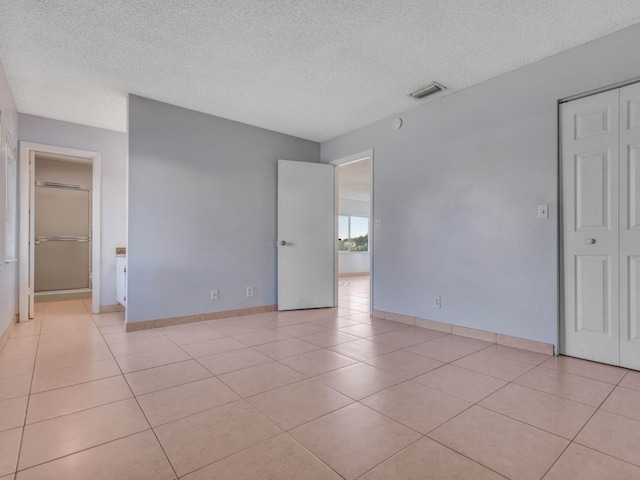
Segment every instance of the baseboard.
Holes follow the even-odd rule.
[[[370,274],[370,272],[352,272],[348,273],[340,273],[339,276],[340,277],[362,276],[369,276]]]
[[[101,305],[100,308],[100,313],[108,313],[121,312],[125,311],[125,307],[119,304],[114,304],[116,305]]]
[[[9,338],[14,327],[18,321],[18,315],[16,314],[10,322],[5,331],[0,338],[0,351],[3,349],[6,343]]]
[[[374,310],[373,315],[374,317],[434,330],[484,341],[497,344],[549,355],[554,355],[554,345],[552,344],[515,337],[488,331],[455,325],[389,312]]]
[[[276,311],[277,305],[262,306],[240,309],[206,313],[187,316],[175,317],[169,317],[165,318],[132,322],[126,324],[126,331],[129,332],[169,326],[179,325],[204,321],[223,319]]]

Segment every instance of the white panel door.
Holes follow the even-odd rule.
[[[619,317],[618,180],[619,91],[615,90],[561,104],[563,200],[564,208],[564,348],[562,353],[605,363],[618,364],[620,336]]]
[[[285,310],[334,307],[335,277],[334,265],[335,245],[334,169],[332,165],[280,160],[278,164],[278,310]]]
[[[620,260],[620,310],[621,328],[620,351],[620,365],[640,370],[640,84],[637,83],[620,89]]]

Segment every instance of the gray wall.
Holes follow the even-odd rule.
[[[1,114],[0,139],[0,161],[2,165],[0,169],[0,182],[5,182],[4,165],[6,156],[5,147],[6,132],[8,131],[17,145],[18,138],[18,121],[17,110],[13,99],[2,63],[0,63],[0,110]],[[0,336],[6,331],[18,310],[18,262],[0,264]],[[0,214],[0,234],[5,235],[5,204],[2,200]],[[4,261],[5,254],[4,247],[5,243],[3,238],[0,242],[0,262]],[[0,187],[0,191],[4,195],[5,189]]]
[[[277,159],[319,162],[320,144],[135,96],[129,96],[129,181],[127,322],[276,304],[276,252]],[[245,298],[245,286],[254,286],[254,298]],[[210,289],[219,289],[219,301],[210,301]]]
[[[321,144],[321,154],[323,163],[374,147],[374,218],[382,219],[382,229],[374,231],[374,309],[378,309],[557,344],[558,318],[558,100],[583,92],[639,77],[640,26],[635,26],[401,114],[405,125],[396,132],[389,119]],[[549,220],[536,219],[539,203],[551,203]],[[442,295],[442,309],[433,308],[433,296]]]
[[[30,115],[19,114],[20,140],[49,145],[99,152],[101,156],[102,201],[101,220],[102,224],[101,255],[101,286],[100,305],[113,305],[117,303],[115,296],[115,247],[126,246],[126,183],[127,137],[125,133],[74,124]]]

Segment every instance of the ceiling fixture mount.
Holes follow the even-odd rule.
[[[447,88],[442,85],[434,82],[408,95],[416,99],[421,99],[439,92],[444,90]]]

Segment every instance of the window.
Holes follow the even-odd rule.
[[[339,252],[368,252],[369,248],[368,236],[369,230],[369,219],[366,217],[350,216],[340,215],[338,221]]]

